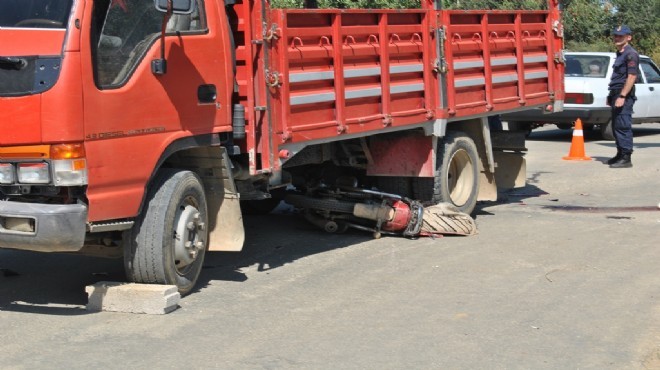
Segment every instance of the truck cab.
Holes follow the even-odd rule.
[[[0,190],[5,201],[0,208],[0,236],[5,247],[46,252],[79,252],[86,244],[108,249],[120,249],[124,231],[131,228],[148,195],[144,188],[156,179],[158,168],[172,167],[172,152],[184,157],[193,148],[219,146],[231,129],[231,95],[233,91],[233,74],[228,26],[223,7],[204,7],[203,1],[192,1],[184,11],[160,12],[152,1],[136,0],[11,0],[0,3],[0,140]],[[152,70],[152,65],[163,60],[165,55],[168,72]]]

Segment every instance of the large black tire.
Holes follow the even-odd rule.
[[[436,163],[438,167],[435,172],[435,178],[413,178],[413,191],[415,199],[428,203],[436,204],[442,202],[451,203],[462,212],[469,214],[473,212],[476,205],[479,187],[479,164],[477,148],[473,140],[464,133],[459,131],[447,133],[442,143],[438,144]]]
[[[316,198],[299,194],[288,194],[285,198],[285,202],[299,208],[320,210],[332,212],[347,213],[352,214],[355,204],[352,202],[342,201],[330,198]]]
[[[600,131],[601,135],[604,140],[614,141],[615,140],[614,136],[613,127],[612,121],[611,120],[606,123],[600,125]]]
[[[189,293],[194,287],[201,271],[208,240],[208,217],[205,193],[201,181],[197,175],[190,171],[171,169],[163,169],[158,174],[149,191],[146,204],[142,212],[138,217],[132,229],[127,232],[124,241],[124,261],[127,277],[131,281],[141,283],[176,285],[181,295]]]

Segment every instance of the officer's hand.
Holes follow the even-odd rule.
[[[615,107],[619,108],[623,106],[625,102],[625,98],[618,97],[615,102]]]

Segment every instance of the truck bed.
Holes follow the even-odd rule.
[[[555,14],[550,11],[453,11],[426,9],[412,10],[360,10],[264,9],[261,2],[239,1],[234,7],[240,19],[248,22],[233,25],[237,49],[237,65],[238,101],[246,107],[247,148],[256,147],[262,158],[251,161],[251,173],[279,166],[276,159],[281,145],[312,143],[337,140],[347,135],[357,136],[420,126],[439,119],[448,122],[541,106],[562,98],[561,38],[558,30],[553,29]]]

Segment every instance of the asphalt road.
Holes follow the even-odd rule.
[[[533,133],[527,144],[528,186],[502,195],[498,202],[480,204],[476,219],[480,231],[477,236],[411,240],[390,237],[377,240],[357,231],[338,236],[322,233],[288,212],[246,219],[248,234],[245,250],[240,254],[212,253],[207,258],[198,290],[181,300],[181,308],[166,316],[85,312],[85,286],[100,280],[123,280],[122,261],[0,250],[0,326],[2,342],[0,368],[93,368],[365,369],[660,369],[660,210],[660,124],[635,127],[634,168],[612,170],[602,163],[614,153],[613,142],[600,141],[595,133],[587,133],[585,149],[593,161],[575,162],[561,160],[569,151],[571,132],[547,128]]]

